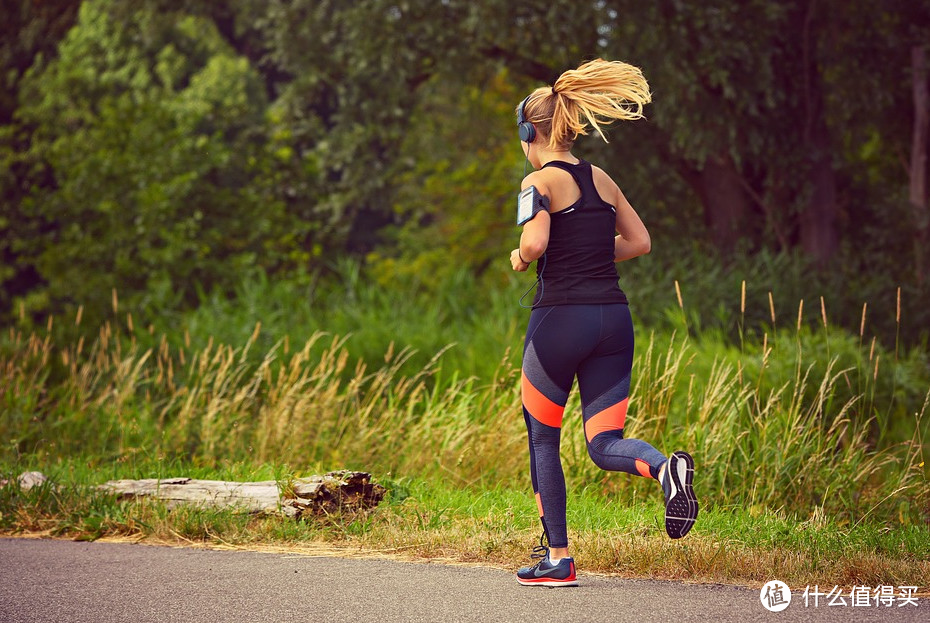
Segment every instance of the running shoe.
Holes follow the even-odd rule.
[[[667,534],[673,539],[683,538],[693,526],[698,515],[699,507],[692,485],[694,469],[694,461],[689,453],[682,451],[676,451],[668,458],[661,483],[665,498],[665,523]]]
[[[563,558],[556,564],[551,563],[549,556],[549,548],[543,543],[545,531],[540,538],[540,545],[534,548],[531,558],[540,559],[538,563],[530,567],[523,567],[517,571],[517,580],[521,585],[554,587],[571,586],[577,586],[574,560],[570,557]]]

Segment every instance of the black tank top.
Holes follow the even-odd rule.
[[[618,275],[614,259],[614,238],[616,231],[616,209],[600,197],[594,185],[591,164],[582,160],[575,165],[562,161],[552,161],[542,167],[555,167],[570,173],[581,191],[581,196],[575,203],[561,211],[552,213],[549,241],[543,260],[537,262],[537,273],[541,281],[532,307],[574,304],[627,303],[627,298],[618,285]]]

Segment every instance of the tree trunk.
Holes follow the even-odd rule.
[[[915,277],[918,285],[923,285],[925,278],[925,265],[926,247],[930,239],[930,211],[927,200],[927,165],[928,131],[930,127],[930,98],[928,98],[928,72],[925,46],[914,46],[911,51],[912,62],[913,99],[915,108],[909,176],[909,198],[914,224]]]
[[[693,161],[683,157],[673,151],[669,137],[656,127],[651,126],[652,140],[659,150],[662,158],[669,163],[687,184],[694,190],[702,204],[704,221],[713,243],[725,253],[733,249],[737,241],[747,235],[745,226],[752,213],[752,198],[747,190],[750,186],[742,177],[730,155],[724,152],[707,157],[702,167],[698,168]]]
[[[837,217],[837,199],[836,182],[832,162],[829,137],[824,119],[820,117],[815,123],[820,127],[806,144],[808,151],[808,178],[811,190],[811,195],[804,208],[800,223],[801,242],[803,250],[821,266],[826,264],[837,250],[838,244]]]
[[[838,212],[836,182],[832,160],[832,147],[829,129],[826,124],[822,78],[816,52],[816,37],[812,32],[816,1],[811,0],[804,15],[802,42],[802,51],[804,111],[803,147],[805,151],[807,164],[806,171],[810,192],[809,198],[804,206],[800,221],[801,244],[804,251],[820,265],[825,265],[837,250],[838,244],[837,216]]]
[[[696,179],[697,187],[704,209],[705,222],[710,232],[712,241],[724,253],[732,252],[739,238],[745,233],[746,220],[751,208],[750,199],[744,190],[740,174],[728,153],[712,155],[706,159],[703,168],[698,171]]]

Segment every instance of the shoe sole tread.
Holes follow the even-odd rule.
[[[665,522],[667,534],[674,539],[683,538],[693,526],[698,515],[699,505],[692,487],[694,468],[694,460],[687,452],[677,451],[670,458],[668,468],[668,475],[675,485],[676,493],[666,506]],[[686,467],[684,471],[684,483],[679,473],[679,464],[682,460]]]

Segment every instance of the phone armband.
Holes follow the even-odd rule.
[[[541,211],[548,211],[550,203],[549,198],[539,193],[535,186],[531,185],[518,194],[517,217],[516,222],[519,227],[531,220]]]

